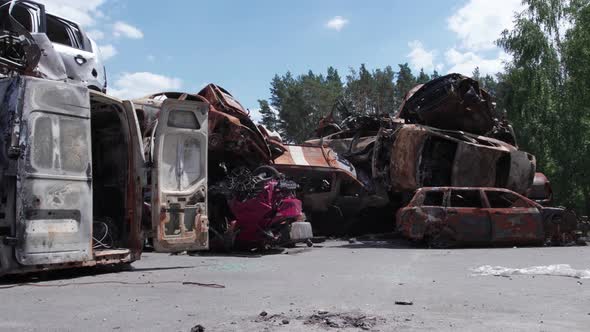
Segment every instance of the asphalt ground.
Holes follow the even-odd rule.
[[[259,253],[175,255],[146,253],[128,269],[64,271],[42,275],[3,279],[0,284],[0,331],[192,331],[223,331],[409,331],[418,330],[451,331],[590,331],[590,279],[545,275],[518,275],[490,276],[474,275],[473,269],[487,265],[514,268],[568,264],[575,270],[590,270],[590,247],[492,248],[437,250],[414,247],[400,240],[373,240],[351,241],[330,240],[310,248],[303,247]]]

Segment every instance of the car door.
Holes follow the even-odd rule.
[[[18,177],[16,207],[17,214],[16,223],[17,244],[15,252],[17,261],[24,265],[50,264],[85,261],[92,258],[92,175],[90,121],[90,105],[88,89],[80,84],[44,80],[23,76],[22,113],[20,144],[20,154],[17,167]]]
[[[481,194],[481,190],[475,188],[471,189],[451,189],[446,216],[447,224],[454,233],[457,241],[462,243],[481,244],[489,242],[491,235],[491,229],[489,216],[485,210]]]
[[[199,250],[208,249],[207,188],[207,150],[208,104],[204,102],[186,101],[168,99],[163,102],[154,136],[152,162],[151,181],[152,185],[151,196],[152,223],[154,246],[157,251],[164,252],[174,252],[188,250]]]
[[[542,215],[535,205],[525,198],[515,193],[508,191],[486,190],[485,193],[489,207],[487,211],[490,216],[492,229],[492,241],[496,243],[526,243],[543,241],[544,236],[543,229]]]
[[[448,199],[447,190],[419,189],[407,206],[399,210],[397,217],[397,224],[398,230],[408,238],[416,240],[420,240],[429,235],[445,222],[446,214],[446,202]]]
[[[129,128],[130,141],[129,150],[129,154],[131,157],[129,161],[130,169],[128,183],[127,201],[129,202],[129,211],[127,216],[131,229],[130,235],[128,241],[129,247],[134,249],[134,254],[139,254],[143,245],[142,230],[141,226],[143,201],[142,190],[146,183],[146,173],[147,171],[138,119],[133,103],[130,101],[124,101],[123,103]]]

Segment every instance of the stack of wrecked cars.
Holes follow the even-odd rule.
[[[188,245],[185,250],[208,249],[208,231],[212,236],[212,246],[229,250],[234,247],[248,249],[305,242],[309,244],[313,236],[310,223],[306,221],[301,202],[294,193],[298,185],[287,179],[273,167],[272,160],[281,154],[284,149],[281,144],[269,144],[270,137],[254,124],[245,110],[225,89],[210,83],[197,94],[165,92],[144,97],[134,101],[143,137],[146,156],[151,171],[148,175],[148,184],[145,193],[147,210],[152,219],[144,222],[147,228],[154,227],[148,237],[160,239],[154,244],[157,251],[178,251],[177,247],[165,248],[156,244],[168,241],[176,241],[187,233],[186,243],[195,244],[191,225],[199,215],[199,220],[194,227],[204,234],[200,246]],[[189,110],[191,104],[201,109],[200,118],[178,113],[179,119],[165,118],[165,110]],[[186,214],[189,210],[194,208],[196,202],[199,206],[196,213]]]
[[[359,115],[347,118],[340,124],[336,124],[332,114],[322,120],[317,131],[319,137],[305,142],[304,147],[330,148],[348,161],[354,168],[360,184],[355,190],[356,212],[381,205],[394,212],[411,201],[409,209],[419,206],[423,187],[435,192],[453,192],[453,188],[462,188],[470,193],[482,193],[477,206],[464,206],[450,205],[452,200],[446,196],[439,201],[439,210],[452,211],[453,216],[420,209],[420,213],[403,213],[403,208],[395,217],[396,230],[406,237],[416,240],[425,240],[432,245],[443,243],[437,240],[442,236],[450,237],[446,242],[456,244],[469,244],[570,243],[579,237],[577,217],[572,212],[562,208],[543,207],[539,204],[549,204],[552,197],[549,182],[542,173],[536,173],[536,161],[533,155],[518,149],[513,128],[495,106],[487,92],[480,88],[477,81],[458,74],[449,74],[414,88],[406,95],[398,113],[392,117],[388,115]],[[479,208],[478,214],[482,216],[490,213],[487,209],[501,208],[490,203],[483,193],[494,188],[509,190],[505,196],[522,198],[535,217],[532,225],[527,226],[526,217],[517,213],[491,217],[474,218],[472,214],[454,208]],[[495,232],[501,232],[503,223],[522,225],[509,230],[511,236],[502,240]],[[357,213],[356,222],[361,230],[368,220]],[[468,225],[481,229],[485,234],[476,235]],[[331,200],[339,210],[348,206]],[[530,232],[531,226],[537,230],[533,240]],[[530,194],[538,203],[521,196]],[[310,206],[314,213],[322,207]],[[348,196],[341,191],[339,198]],[[423,231],[411,233],[412,228]],[[454,218],[461,222],[450,222]]]
[[[106,95],[106,77],[97,46],[76,23],[45,12],[44,6],[31,1],[0,1],[0,146],[0,275],[85,266],[127,264],[139,259],[146,243],[161,252],[266,248],[277,245],[290,246],[299,242],[310,244],[315,231],[328,235],[397,230],[411,240],[426,240],[432,247],[459,244],[569,243],[577,238],[577,217],[565,209],[547,207],[552,198],[549,181],[536,170],[535,158],[517,147],[514,131],[476,81],[457,74],[447,75],[410,90],[396,116],[352,116],[338,125],[331,115],[322,120],[317,136],[300,145],[282,143],[279,137],[253,122],[246,110],[229,92],[212,83],[197,93],[161,92],[127,102]]]

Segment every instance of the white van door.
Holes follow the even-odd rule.
[[[152,215],[153,240],[156,251],[163,252],[170,252],[202,250],[208,249],[207,186],[208,104],[204,102],[186,101],[168,99],[163,102],[153,140],[152,169],[151,173],[152,193],[151,203]]]
[[[21,129],[20,136],[20,155],[17,168],[16,227],[17,240],[16,255],[18,262],[24,265],[51,264],[86,261],[92,258],[92,173],[90,119],[90,102],[88,89],[81,84],[77,84],[45,80],[23,76]]]

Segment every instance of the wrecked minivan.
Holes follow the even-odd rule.
[[[137,121],[133,105],[91,90],[81,83],[48,80],[27,76],[16,76],[0,79],[0,125],[2,129],[0,156],[0,275],[97,265],[130,263],[140,258],[142,247],[141,216],[141,192],[143,160]]]

